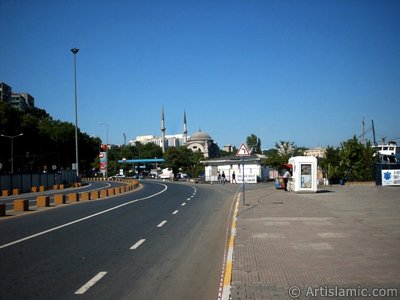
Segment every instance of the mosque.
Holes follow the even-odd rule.
[[[162,148],[163,154],[167,147],[177,147],[185,145],[194,152],[199,151],[203,154],[205,158],[213,158],[218,157],[219,153],[219,148],[210,135],[200,129],[192,134],[192,136],[188,136],[187,124],[186,117],[186,112],[184,111],[183,129],[183,133],[179,134],[171,135],[166,135],[165,119],[164,114],[164,110],[162,107],[161,120],[161,137],[151,135],[137,136],[135,140],[131,140],[129,144],[134,145],[135,141],[144,144],[151,142],[158,145]]]

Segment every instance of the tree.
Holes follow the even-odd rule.
[[[265,165],[268,166],[278,169],[281,168],[284,164],[288,163],[289,158],[293,156],[296,156],[303,155],[306,148],[302,147],[297,147],[294,142],[282,141],[278,142],[280,143],[275,143],[275,149],[272,149],[268,151],[267,160],[266,158]]]
[[[338,148],[334,148],[330,146],[328,146],[325,152],[325,157],[323,158],[319,161],[319,165],[324,174],[329,180],[329,182],[334,183],[338,183],[340,179],[344,178],[343,177],[343,173],[342,169],[340,165],[341,158],[340,157],[340,149]]]
[[[252,153],[262,154],[261,153],[261,140],[254,134],[252,134],[246,138],[246,143],[249,148],[249,149],[253,149]]]
[[[164,156],[166,166],[172,169],[175,175],[181,171],[185,173],[189,173],[193,177],[198,177],[199,170],[202,166],[200,162],[204,158],[202,153],[198,152],[194,152],[190,149],[185,146],[180,147],[170,147],[165,151]]]
[[[373,180],[373,167],[375,160],[373,154],[373,150],[370,141],[369,141],[364,145],[358,141],[357,137],[355,135],[353,138],[346,141],[341,144],[341,148],[340,157],[341,159],[340,166],[342,169],[343,174],[347,180],[354,181],[358,181]]]

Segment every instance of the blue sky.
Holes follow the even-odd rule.
[[[400,1],[381,0],[281,1],[258,0],[151,1],[120,1],[0,0],[0,26],[2,34],[0,50],[0,80],[12,86],[14,92],[27,92],[34,96],[36,106],[45,110],[55,119],[74,123],[74,98],[73,55],[69,49],[77,47],[78,114],[80,130],[106,140],[106,128],[98,122],[109,123],[109,143],[123,144],[123,133],[130,139],[147,134],[160,135],[160,109],[164,106],[167,134],[181,133],[183,129],[183,111],[186,109],[189,135],[200,129],[211,135],[221,148],[225,144],[239,145],[252,133],[261,139],[263,148],[272,148],[279,140],[292,141],[300,147],[336,146],[355,135],[360,136],[362,132],[362,121],[365,117],[367,137],[372,140],[371,120],[374,120],[377,138],[385,137],[400,140],[400,54]]]

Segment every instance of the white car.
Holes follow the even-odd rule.
[[[161,173],[158,176],[159,179],[168,179],[172,180],[174,176],[174,174],[172,170],[167,168],[165,169],[163,169]]]

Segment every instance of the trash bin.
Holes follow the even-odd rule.
[[[344,185],[344,179],[340,179],[339,183],[340,185]]]

